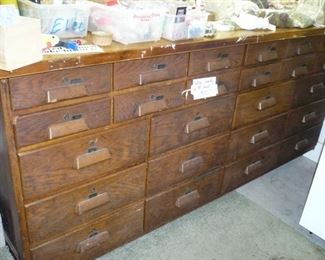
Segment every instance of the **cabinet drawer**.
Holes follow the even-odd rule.
[[[300,106],[325,98],[325,73],[321,73],[316,75],[310,76],[306,78],[296,81],[296,84],[294,98],[294,106]]]
[[[218,197],[220,193],[223,170],[215,170],[207,175],[198,177],[195,181],[188,182],[175,188],[147,199],[146,203],[145,230],[149,231],[190,211]]]
[[[114,88],[115,90],[144,85],[155,82],[174,79],[184,77],[187,75],[188,54],[177,54],[179,55],[164,56],[156,58],[144,59],[132,61],[121,62],[114,64]]]
[[[247,93],[240,94],[237,98],[237,102],[234,123],[234,128],[237,128],[248,123],[260,121],[262,119],[268,117],[287,111],[291,106],[294,90],[294,84],[291,82],[287,83],[262,89]]]
[[[318,54],[318,58],[316,62],[317,64],[317,66],[316,71],[318,72],[322,72],[320,71],[324,72],[325,70],[325,51],[322,52]]]
[[[112,176],[90,183],[72,191],[62,193],[41,201],[26,205],[26,212],[31,246],[39,243],[44,240],[68,231],[72,230],[77,226],[96,219],[112,212],[112,211],[144,198],[145,179],[146,169],[146,165],[142,165],[135,168],[124,171]]]
[[[196,51],[191,53],[189,68],[189,75],[195,75],[210,72],[217,70],[234,67],[240,66],[242,64],[244,53],[245,48],[244,44],[239,46],[230,47],[211,49],[212,50]]]
[[[215,138],[207,142],[203,142],[183,149],[158,158],[154,160],[149,161],[149,165],[147,181],[147,191],[150,197],[151,196],[177,183],[179,183],[194,176],[197,176],[206,172],[214,168],[220,168],[224,162],[226,153],[228,140],[228,136],[224,136]]]
[[[316,64],[315,60],[317,60],[316,56],[313,54],[309,55],[306,55],[299,57],[294,58],[283,61],[282,66],[282,71],[281,78],[284,80],[299,78],[299,77],[308,75],[308,74],[316,72]]]
[[[316,146],[322,126],[322,124],[320,124],[305,131],[291,137],[286,140],[281,144],[280,159],[280,163],[285,163],[290,160],[295,158],[311,150]]]
[[[235,131],[231,133],[227,159],[231,162],[236,160],[241,157],[252,153],[257,151],[264,147],[268,146],[281,140],[284,135],[285,126],[287,115],[285,115],[260,123],[254,125],[246,128]]]
[[[23,185],[23,190],[25,199],[30,200],[62,188],[74,185],[79,182],[87,180],[91,180],[96,177],[112,172],[122,168],[134,165],[138,163],[144,162],[147,152],[147,139],[148,125],[146,121],[140,121],[135,123],[103,132],[64,143],[47,147],[45,148],[19,154],[21,166],[21,170]]]
[[[221,97],[212,101],[175,112],[155,117],[152,119],[151,130],[150,155],[155,155],[163,152],[198,140],[213,135],[224,132],[230,129],[230,126],[234,109],[235,97],[233,96],[229,96],[225,97]]]
[[[319,36],[321,37],[312,37],[296,39],[290,40],[289,42],[286,56],[288,57],[297,56],[301,55],[315,52],[321,48],[321,41],[323,37],[324,36]]]
[[[16,142],[18,147],[19,147],[53,139],[64,136],[99,127],[107,125],[110,123],[110,103],[109,99],[104,99],[99,101],[84,103],[79,105],[71,106],[23,116],[17,117],[15,126],[16,134]]]
[[[143,233],[143,204],[142,202],[120,210],[107,218],[95,223],[74,231],[37,247],[31,249],[33,259],[38,260],[43,260],[45,255],[47,260],[92,260],[125,243],[139,236]]]
[[[280,145],[275,145],[262,150],[254,154],[232,164],[226,167],[223,181],[222,190],[223,194],[227,192],[231,191],[240,186],[256,178],[269,171],[277,166],[278,155],[280,151]]]
[[[288,42],[286,41],[277,41],[273,42],[270,42],[254,44],[249,44],[247,48],[247,52],[245,61],[245,65],[251,65],[266,62],[273,61],[278,59],[282,59],[285,56]]]
[[[111,85],[112,69],[112,65],[98,65],[96,66],[62,70],[28,76],[24,76],[10,79],[10,86],[12,106],[14,110],[28,108],[58,102],[69,99],[92,95],[103,93],[110,91]]]
[[[252,89],[257,88],[263,85],[274,82],[278,81],[280,79],[281,69],[281,63],[276,63],[274,64],[267,65],[246,69],[242,70],[241,75],[240,86],[240,90]]]
[[[287,136],[294,134],[311,127],[322,122],[324,118],[325,114],[325,100],[320,101],[303,107],[292,111],[289,114],[288,120],[287,123]]]
[[[240,72],[239,68],[234,70],[228,70],[215,72],[213,73],[205,74],[199,77],[195,77],[194,79],[197,79],[209,77],[216,77],[216,84],[218,84],[218,95],[223,95],[235,92],[238,90]],[[193,101],[193,97],[192,95],[188,95],[187,100],[186,98],[187,103],[192,103]],[[193,83],[193,80],[189,80],[187,85],[187,89],[190,89]]]
[[[181,82],[174,84],[166,84],[157,86],[147,87],[141,90],[133,92],[115,96],[114,99],[114,108],[115,113],[114,118],[115,122],[117,122],[145,115],[164,110],[175,107],[180,106],[184,103],[184,97],[182,96],[182,92],[185,87],[185,82]]]

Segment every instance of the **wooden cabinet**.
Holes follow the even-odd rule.
[[[98,54],[51,58],[9,73],[0,70],[0,209],[3,219],[7,242],[17,259],[27,260],[34,259],[93,259],[222,195],[313,148],[320,132],[320,124],[325,115],[324,29],[301,30],[272,32],[252,35],[238,43],[241,32],[232,32],[226,37],[188,41],[173,44],[163,41],[146,45],[122,46],[117,44],[113,51],[109,48]],[[213,77],[218,95],[202,99],[194,100],[190,90],[194,80]]]

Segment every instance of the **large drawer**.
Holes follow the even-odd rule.
[[[156,159],[149,161],[147,183],[147,192],[148,196],[151,196],[166,189],[175,184],[207,172],[208,171],[214,168],[218,168],[222,167],[226,156],[228,141],[228,134],[227,136],[217,137],[211,140],[202,142],[166,155],[160,157]]]
[[[286,80],[298,78],[302,76],[305,76],[311,73],[317,72],[316,63],[317,58],[315,54],[308,54],[310,55],[306,55],[294,58],[289,59],[282,62],[282,69],[281,78],[282,80]]]
[[[175,107],[180,106],[184,103],[184,98],[182,95],[182,93],[185,88],[185,82],[179,82],[181,83],[169,84],[161,84],[157,86],[146,87],[141,90],[136,91],[114,96],[114,121],[117,122],[145,115],[164,110]]]
[[[98,222],[86,226],[86,227],[77,229],[70,233],[31,249],[32,259],[37,260],[88,260],[92,260],[117,247],[124,243],[134,239],[143,233],[143,202],[132,205],[132,206],[122,209],[108,217]]]
[[[319,101],[297,109],[295,110],[290,111],[287,123],[287,127],[286,132],[287,136],[289,136],[299,132],[306,129],[323,122],[323,121],[325,114],[325,99],[320,101]]]
[[[25,76],[9,79],[10,85],[12,108],[15,110],[48,104],[74,98],[109,92],[111,88],[112,69],[112,65],[99,65],[88,67],[62,70],[28,76]]]
[[[321,73],[319,74],[310,76],[296,81],[296,85],[295,89],[294,100],[293,102],[294,106],[300,106],[325,98],[325,73]]]
[[[241,65],[243,61],[244,55],[245,45],[241,45],[234,47],[226,47],[207,50],[201,51],[195,51],[191,53],[190,61],[189,66],[189,75],[196,75],[210,72],[222,69],[236,67]]]
[[[257,151],[264,147],[268,146],[281,140],[284,136],[285,126],[287,115],[283,115],[272,119],[232,132],[231,134],[228,152],[227,161],[231,162],[236,160],[239,158]]]
[[[17,146],[19,147],[53,139],[64,136],[99,127],[109,125],[110,121],[110,99],[104,99],[98,101],[90,102],[72,106],[46,111],[18,117],[15,124]]]
[[[234,109],[235,97],[233,96],[224,96],[209,102],[194,106],[186,109],[152,118],[151,127],[150,155],[156,155],[163,152],[192,142],[200,139],[220,133],[225,132],[230,129]]]
[[[146,200],[145,221],[145,231],[149,231],[190,211],[216,198],[220,195],[221,186],[223,171],[223,169],[213,171],[206,175],[198,177],[195,181],[188,182],[173,189],[164,192]]]
[[[278,155],[280,151],[280,145],[277,144],[259,151],[256,153],[245,158],[230,165],[226,167],[223,180],[222,191],[223,194],[232,190],[258,177],[276,167],[278,162]]]
[[[74,229],[77,226],[96,219],[112,212],[112,211],[144,198],[145,188],[146,165],[142,165],[119,173],[115,175],[104,178],[80,187],[72,191],[62,193],[51,197],[25,206],[31,246],[41,243],[44,239],[51,239],[52,237]]]
[[[282,84],[278,85],[238,95],[237,100],[235,116],[233,126],[237,128],[246,124],[259,121],[262,119],[281,113],[286,112],[290,108],[291,108],[294,91],[294,83],[292,82]]]
[[[317,51],[321,48],[322,38],[325,36],[317,36],[313,37],[309,37],[297,39],[289,40],[289,42],[286,56],[288,57],[297,56],[305,54],[312,53]]]
[[[178,55],[163,56],[161,57],[144,59],[131,61],[119,62],[114,65],[114,88],[115,90],[144,85],[150,83],[179,78],[185,77],[187,74],[188,54],[176,54]]]
[[[148,126],[147,121],[142,120],[135,123],[113,129],[67,142],[32,151],[19,154],[20,159],[24,198],[28,200],[37,198],[53,191],[74,185],[82,181],[90,180],[108,173],[140,163],[144,162],[147,154],[147,146]]]
[[[273,63],[275,64],[271,64],[252,68],[244,69],[242,70],[241,75],[240,86],[240,90],[254,89],[269,83],[275,82],[279,80],[280,79],[281,69],[281,63]]]

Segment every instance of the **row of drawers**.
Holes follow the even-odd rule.
[[[33,246],[31,251],[35,259],[41,259],[45,254],[51,259],[91,259],[125,242],[157,227],[201,205],[206,203],[252,179],[276,167],[283,162],[298,156],[315,145],[322,125],[316,126],[282,141],[251,154],[244,158],[223,168],[219,168],[183,182],[179,185],[147,198],[144,205],[136,200],[143,196],[145,166],[141,165],[111,177],[108,185],[100,182],[81,187],[80,190],[44,200],[41,205],[36,204],[27,205],[27,215],[31,219],[28,224],[32,238],[32,243],[38,243],[46,236],[68,232],[63,236],[59,236],[46,243]],[[111,213],[76,229],[70,225],[81,224],[96,218],[100,212]],[[118,201],[122,207],[126,200],[132,202],[129,206],[121,208],[118,212],[112,211]],[[82,200],[92,188],[96,187],[97,193],[86,200]],[[127,194],[126,199],[121,193]],[[145,219],[144,227],[143,231],[143,219]],[[65,205],[63,209],[60,205]],[[61,225],[56,225],[59,221]]]

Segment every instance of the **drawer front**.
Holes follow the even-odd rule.
[[[294,98],[294,106],[300,106],[325,98],[325,73],[315,75],[296,81],[296,84]]]
[[[155,117],[152,119],[151,130],[150,155],[155,155],[163,152],[198,140],[216,134],[224,132],[230,129],[230,126],[234,109],[235,97],[233,96],[228,96],[226,97],[221,97],[215,100],[199,105],[168,114]]]
[[[288,42],[286,41],[275,41],[277,42],[272,42],[253,44],[249,44],[247,48],[247,52],[245,61],[245,65],[251,65],[265,62],[274,61],[280,59],[281,59],[285,56]]]
[[[114,66],[114,88],[115,90],[144,85],[150,83],[179,78],[187,76],[188,54],[179,54],[177,55],[165,56],[156,58],[144,59],[132,61],[122,62],[116,63]]]
[[[289,115],[287,123],[287,136],[289,136],[311,127],[320,123],[322,123],[325,115],[325,98],[324,100],[311,104],[295,110],[292,110],[289,114]]]
[[[72,230],[77,226],[96,219],[112,212],[112,211],[144,198],[146,166],[143,165],[121,172],[116,175],[108,177],[86,185],[72,191],[59,194],[38,202],[27,205],[26,210],[31,246],[38,244],[44,240],[63,233]]]
[[[209,77],[216,77],[216,84],[218,84],[218,95],[223,95],[235,92],[238,90],[240,72],[239,68],[235,70],[230,70],[222,71],[206,74],[203,75],[199,77],[195,77],[195,79],[197,79]],[[188,95],[186,99],[187,104],[188,103],[193,103],[193,97],[192,95]],[[193,83],[193,80],[189,80],[187,85],[187,89],[190,89]]]
[[[288,57],[297,56],[301,55],[315,52],[321,48],[321,44],[323,36],[319,36],[321,37],[312,37],[297,39],[290,40],[289,42],[286,56]]]
[[[91,129],[92,129],[110,124],[110,99],[104,99],[99,101],[84,103],[79,105],[71,106],[23,116],[17,118],[15,127],[16,133],[16,142],[18,147],[28,145],[45,141]]]
[[[285,112],[291,107],[293,97],[294,89],[294,84],[290,82],[287,83],[262,89],[247,93],[241,94],[237,97],[237,103],[234,122],[234,128],[237,128],[243,125],[250,123],[259,121],[264,118],[272,116],[280,113]]]
[[[123,209],[101,221],[93,224],[88,225],[82,229],[78,229],[70,233],[31,249],[32,256],[34,260],[43,260],[45,255],[47,260],[92,260],[133,239],[143,234],[143,204],[142,202]]]
[[[185,88],[185,82],[180,82],[182,83],[158,85],[160,86],[147,87],[141,90],[133,92],[115,96],[114,99],[114,109],[115,113],[114,118],[115,122],[117,122],[150,114],[171,108],[175,107],[180,106],[184,103],[184,98],[182,95],[182,93]]]
[[[284,134],[285,126],[287,115],[284,115],[279,117],[242,129],[235,131],[231,133],[227,159],[229,162],[237,160],[239,158],[257,151],[263,148],[279,141],[283,138]]]
[[[147,141],[148,125],[146,121],[140,121],[129,125],[109,130],[98,134],[88,136],[75,140],[41,149],[20,154],[21,171],[23,184],[24,199],[33,199],[62,188],[74,185],[79,182],[92,179],[99,176],[140,163],[144,162],[147,154]]]
[[[315,60],[317,60],[316,55],[312,54],[313,55],[306,55],[299,57],[294,58],[283,61],[282,66],[282,72],[281,76],[282,80],[286,80],[293,79],[308,75],[308,74],[316,72],[316,65]]]
[[[189,75],[196,75],[211,72],[217,70],[234,67],[240,66],[242,63],[244,55],[245,45],[230,47],[211,49],[212,50],[196,51],[191,53],[189,71]]]
[[[222,191],[223,194],[227,192],[231,191],[240,186],[256,178],[269,171],[277,166],[278,155],[280,151],[280,145],[276,145],[262,150],[252,155],[234,163],[230,165],[225,168],[225,172],[223,180]]]
[[[318,72],[322,72],[320,71],[324,72],[325,70],[325,51],[322,52],[318,54],[318,58],[316,64],[317,62],[317,66],[316,71]]]
[[[279,80],[280,79],[281,69],[281,63],[276,63],[274,64],[267,65],[246,69],[242,70],[240,84],[240,90],[254,89],[269,83],[275,82]]]
[[[147,199],[146,203],[145,230],[149,231],[184,214],[218,197],[220,193],[223,170],[215,170],[208,175],[200,177],[194,181],[188,182],[171,190],[165,192],[157,195],[154,197]]]
[[[305,131],[293,136],[286,140],[281,144],[280,161],[280,163],[285,163],[290,160],[295,158],[311,150],[316,146],[322,126],[322,124],[320,124]]]
[[[175,184],[202,174],[214,168],[218,168],[222,167],[224,162],[227,148],[228,136],[224,136],[215,138],[212,140],[191,146],[159,158],[149,161],[149,165],[147,181],[147,192],[149,196],[151,196],[166,189]]]
[[[10,86],[12,106],[14,110],[28,108],[58,102],[69,99],[109,92],[111,88],[112,69],[112,65],[98,65],[89,67],[63,70],[14,78],[10,79]]]

